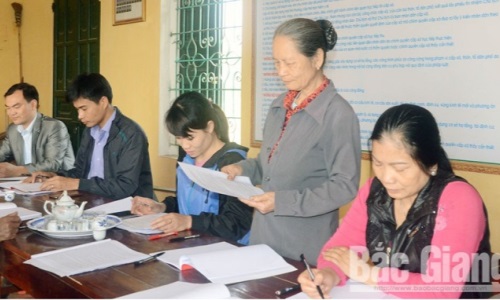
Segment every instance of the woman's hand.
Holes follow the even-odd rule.
[[[228,180],[235,180],[233,179],[237,176],[241,176],[243,172],[243,170],[241,166],[236,164],[232,164],[230,165],[229,165],[222,167],[220,171],[224,173],[228,174]]]
[[[266,214],[275,210],[275,192],[267,192],[261,195],[253,196],[251,198],[247,199],[238,199],[247,205],[256,209],[263,214]]]
[[[164,212],[166,208],[164,203],[159,203],[151,199],[143,197],[135,196],[132,201],[131,212],[132,214],[143,215],[154,214]]]
[[[311,298],[315,298],[319,299],[321,297],[316,287],[319,286],[323,293],[327,298],[330,293],[331,289],[335,286],[340,282],[340,278],[333,270],[328,268],[322,269],[311,269],[315,277],[314,281],[312,281],[309,274],[307,270],[301,273],[297,279],[300,285],[302,290],[307,296]]]
[[[162,216],[152,222],[151,228],[163,231],[167,235],[181,231],[191,229],[192,225],[192,217],[188,215],[183,215],[175,213],[169,213]]]
[[[377,283],[378,274],[380,269],[377,267],[372,266],[368,263],[368,259],[363,259],[359,257],[357,253],[353,251],[346,247],[335,247],[325,250],[322,254],[324,259],[333,263],[337,265],[342,271],[345,274],[352,279],[370,285],[376,285]]]

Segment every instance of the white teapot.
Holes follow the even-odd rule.
[[[81,206],[76,205],[74,200],[67,194],[67,191],[64,191],[60,198],[54,202],[49,200],[45,201],[44,205],[44,209],[49,215],[53,215],[57,220],[64,221],[70,221],[81,216],[83,212],[84,206],[86,205],[87,201],[82,202]],[[50,211],[48,208],[49,204],[51,207]]]

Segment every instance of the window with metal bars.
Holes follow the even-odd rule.
[[[175,20],[163,20],[164,25],[171,30],[163,31],[166,44],[169,48],[171,55],[166,55],[162,69],[166,68],[168,92],[159,94],[167,94],[167,99],[161,100],[168,102],[168,106],[160,105],[164,107],[163,114],[177,96],[188,91],[198,91],[217,104],[223,109],[229,122],[231,140],[239,143],[241,139],[241,69],[242,37],[242,0],[181,0],[173,1],[165,0],[167,6],[165,9],[167,13],[162,13],[162,18],[175,18]],[[169,135],[168,147],[172,149],[167,153],[160,151],[165,154],[175,154],[174,144],[176,139]],[[161,121],[164,128],[163,117]]]

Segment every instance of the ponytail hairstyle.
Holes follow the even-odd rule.
[[[227,119],[221,108],[217,105],[211,102],[201,94],[197,92],[192,91],[181,94],[174,102],[166,114],[165,121],[168,131],[175,136],[188,137],[193,130],[205,130],[209,121],[213,121],[215,133],[220,140],[225,143],[229,143],[229,128]]]
[[[294,18],[286,21],[279,25],[279,26],[274,33],[274,37],[279,36],[284,36],[288,37],[294,41],[299,52],[309,58],[313,57],[317,52],[318,49],[322,49],[324,54],[322,68],[326,60],[326,52],[333,50],[337,40],[337,34],[331,22],[327,20],[319,20],[315,21],[307,18]]]

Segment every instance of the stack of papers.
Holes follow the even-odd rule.
[[[62,277],[114,266],[135,262],[150,257],[150,256],[133,250],[129,248],[117,241],[106,239],[107,240],[98,241],[67,248],[56,250],[34,255],[28,260],[23,262],[56,274]]]
[[[173,283],[162,286],[139,292],[127,295],[119,298],[130,299],[226,299],[230,298],[230,294],[229,290],[225,285],[221,284],[210,283],[200,284],[177,281]]]
[[[253,196],[263,194],[263,190],[257,187],[253,186],[249,178],[245,176],[238,176],[232,181],[227,179],[227,174],[217,171],[195,166],[181,162],[179,162],[179,165],[184,172],[188,177],[191,180],[200,186],[206,189],[217,193],[231,196],[243,199],[248,199]]]
[[[268,246],[263,244],[239,247],[224,242],[214,244],[167,251],[156,259],[172,265],[180,269],[193,268],[197,270],[213,283],[229,284],[268,277],[295,271],[297,269],[289,264],[279,255]]]
[[[19,217],[23,221],[32,219],[37,218],[42,216],[43,215],[39,212],[27,209],[22,207],[17,207],[16,203],[9,202],[5,202],[7,203],[0,203],[0,217],[2,217],[14,212],[17,212]]]
[[[116,227],[118,228],[132,232],[136,233],[149,234],[154,234],[163,233],[163,231],[151,228],[151,223],[155,220],[161,216],[166,215],[166,213],[160,213],[158,214],[154,214],[135,217],[123,219],[121,224]]]
[[[13,190],[17,193],[15,194],[26,195],[36,195],[40,194],[53,193],[50,191],[44,191],[40,190],[42,183],[23,183],[20,181],[7,181],[5,182],[0,183],[0,189],[8,189]]]
[[[21,177],[8,177],[0,178],[0,181],[15,181],[19,182],[22,181],[27,178],[27,176],[23,176]]]

